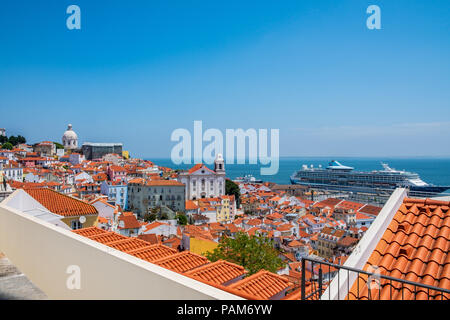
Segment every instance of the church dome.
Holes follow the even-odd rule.
[[[76,149],[78,146],[78,137],[76,133],[72,130],[72,126],[73,125],[69,124],[67,129],[64,133],[62,139],[63,144],[66,150],[67,149]]]
[[[69,124],[67,130],[64,132],[63,139],[69,140],[73,140],[78,139],[78,137],[76,133],[72,130],[72,126],[73,125]]]

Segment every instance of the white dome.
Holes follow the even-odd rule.
[[[215,160],[217,161],[219,161],[223,160],[223,156],[220,152],[219,155],[218,153]]]
[[[78,137],[76,133],[72,130],[72,126],[73,125],[69,124],[67,129],[63,135],[62,140],[63,144],[65,149],[71,149],[69,150],[76,149],[78,146]]]
[[[72,130],[72,126],[70,123],[68,126],[68,129],[64,132],[63,137],[63,141],[64,139],[69,140],[73,140],[78,139],[78,137],[76,133]]]

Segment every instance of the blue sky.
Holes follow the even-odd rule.
[[[255,128],[280,129],[280,155],[288,156],[450,156],[450,1],[383,1],[333,0],[289,1],[95,1],[74,0],[70,1],[9,1],[1,4],[0,13],[0,127],[5,127],[9,134],[23,134],[31,142],[46,140],[59,141],[68,123],[72,123],[81,141],[122,142],[135,157],[169,157],[174,143],[170,141],[170,133],[177,128],[193,129],[193,120],[202,120],[204,128]],[[66,7],[76,3],[81,9],[81,30],[67,30],[66,25]],[[366,29],[366,9],[371,3],[381,7],[381,30]]]

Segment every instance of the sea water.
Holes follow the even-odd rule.
[[[260,175],[260,165],[246,164],[225,164],[226,172],[226,177],[233,179],[249,174],[253,175],[255,178],[279,184],[290,184],[290,175],[301,168],[303,164],[316,167],[320,165],[325,168],[331,160],[338,160],[342,165],[354,167],[357,171],[363,171],[382,170],[381,162],[387,163],[392,169],[403,170],[418,173],[422,180],[430,184],[439,185],[450,186],[450,158],[358,158],[342,157],[338,158],[310,157],[305,158],[297,157],[281,157],[279,163],[279,170],[277,174],[273,175]],[[176,165],[169,159],[150,158],[149,160],[160,166],[183,170],[191,168],[194,164],[188,165],[184,164]],[[213,164],[207,167],[213,168]]]

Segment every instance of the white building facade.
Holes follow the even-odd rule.
[[[10,165],[6,166],[4,166],[2,167],[4,175],[7,180],[12,180],[20,182],[23,182],[23,168],[21,167],[17,167]]]
[[[225,169],[223,155],[218,154],[214,162],[214,171],[202,164],[197,164],[189,170],[181,173],[178,178],[181,183],[185,184],[186,196],[186,200],[194,200],[204,198],[212,198],[221,196],[225,194]]]

